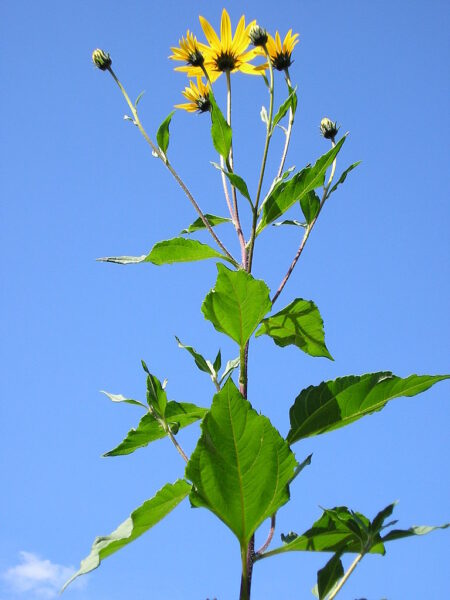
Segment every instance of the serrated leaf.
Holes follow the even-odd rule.
[[[343,172],[340,177],[336,184],[331,188],[328,194],[328,196],[332,194],[337,188],[338,186],[344,182],[348,174],[361,163],[361,161],[357,161],[359,162],[354,163]]]
[[[239,366],[240,362],[240,357],[237,357],[237,358],[227,361],[224,371],[220,379],[220,384],[224,381],[229,374]]]
[[[337,581],[344,576],[344,571],[339,552],[336,552],[321,570],[319,570],[317,574],[317,587],[319,600],[324,600],[327,595],[333,588]]]
[[[102,456],[107,457],[125,455],[129,454],[140,448],[147,446],[151,442],[164,438],[167,435],[159,421],[152,414],[148,413],[140,420],[137,429],[131,429],[123,441],[116,447]],[[169,401],[166,406],[165,419],[168,423],[177,423],[179,428],[183,428],[203,418],[208,409],[188,403],[180,403],[173,401]]]
[[[339,378],[333,381],[323,382],[318,386],[311,386],[305,389],[300,393],[290,411],[291,428],[287,438],[290,444],[304,438],[334,430],[349,424],[364,416],[380,410],[392,399],[404,396],[410,397],[425,391],[438,382],[450,378],[450,375],[412,375],[407,378],[403,379],[394,375],[390,372],[368,373],[361,376],[350,376]]]
[[[296,174],[288,181],[282,181],[275,185],[273,189],[265,201],[263,207],[262,216],[257,228],[258,235],[268,224],[274,221],[282,215],[294,204],[311,191],[323,185],[326,171],[337,155],[346,139],[345,135],[334,147],[317,160],[313,166],[306,167]]]
[[[261,326],[256,333],[254,337],[258,337],[264,334],[269,335],[278,346],[284,347],[288,345],[295,345],[309,355],[317,357],[325,357],[333,360],[325,344],[325,337],[323,326],[323,321],[316,305],[311,301],[297,298],[283,309],[274,315],[267,318],[262,321]]]
[[[272,307],[269,296],[269,289],[264,281],[255,279],[244,270],[232,271],[220,263],[217,264],[218,276],[214,287],[207,295],[202,305],[202,311],[206,319],[212,322],[216,330],[226,334],[239,344],[242,349],[268,310]]]
[[[186,476],[194,485],[190,498],[193,505],[206,507],[217,515],[236,535],[242,547],[247,545],[253,533],[262,522],[276,512],[289,498],[288,484],[293,475],[296,465],[295,458],[288,446],[267,418],[257,414],[239,392],[232,380],[228,379],[221,391],[215,395],[211,407],[202,424],[202,435],[186,468]]]
[[[181,231],[181,234],[189,234],[200,230],[207,229],[202,219],[200,217],[194,221],[188,228]],[[209,224],[213,227],[226,222],[231,222],[231,219],[218,216],[206,213],[205,216]]]
[[[272,132],[275,127],[281,120],[285,116],[287,112],[293,105],[293,101],[294,95],[296,99],[296,90],[297,88],[296,86],[293,90],[292,88],[288,97],[282,104],[275,115],[273,119],[272,128]],[[296,100],[295,101],[294,100],[296,107]]]
[[[145,257],[145,262],[150,262],[156,265],[171,264],[181,262],[188,262],[208,259],[211,258],[225,258],[224,256],[209,246],[196,240],[178,237],[156,243],[149,254]]]
[[[320,200],[315,192],[313,190],[303,196],[300,201],[301,208],[304,215],[307,223],[309,224],[315,219],[319,212],[320,208]]]
[[[172,118],[176,111],[172,111],[161,124],[158,129],[156,136],[158,145],[165,155],[169,145],[169,141],[170,137],[169,128]]]
[[[205,372],[211,376],[215,376],[216,372],[210,368],[210,363],[199,353],[191,346],[185,345],[181,342],[177,336],[175,336],[179,347],[186,350],[194,359],[195,364],[201,371]]]
[[[188,494],[191,486],[184,480],[179,480],[172,484],[166,484],[152,499],[148,500],[137,509],[114,531],[110,535],[97,537],[94,542],[90,554],[81,563],[80,568],[63,586],[62,591],[76,578],[97,568],[103,560],[125,546],[132,542],[155,525],[171,512]]]
[[[110,400],[116,403],[126,403],[134,405],[137,405],[147,410],[147,408],[144,404],[139,401],[127,398],[122,395],[112,394],[102,390],[101,393],[105,394]]]
[[[226,160],[228,158],[231,147],[232,139],[232,131],[218,106],[212,91],[211,91],[209,96],[211,105],[211,135],[214,147],[219,154]]]

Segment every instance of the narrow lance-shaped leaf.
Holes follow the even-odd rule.
[[[232,338],[243,348],[263,317],[267,314],[271,307],[268,288],[264,281],[255,279],[244,270],[232,271],[220,263],[217,264],[218,276],[214,287],[207,295],[202,305],[202,311],[206,319],[212,322],[216,329]]]
[[[206,507],[217,515],[234,533],[243,548],[247,545],[251,536],[260,524],[289,500],[288,484],[294,473],[296,461],[288,446],[267,418],[257,414],[239,392],[232,380],[228,379],[222,390],[214,396],[211,408],[202,424],[202,435],[186,468],[186,476],[194,485],[190,498],[193,505]]]
[[[309,355],[317,357],[325,357],[333,360],[325,344],[325,337],[322,318],[316,305],[311,301],[297,298],[286,307],[274,315],[267,318],[262,321],[261,326],[256,333],[256,337],[266,334],[270,336],[278,346],[284,347],[288,345],[295,345]]]
[[[232,139],[232,131],[218,106],[212,91],[211,91],[209,96],[211,105],[211,120],[212,124],[211,129],[211,135],[214,146],[216,150],[225,160],[228,158],[231,147]]]
[[[358,161],[347,168],[341,175],[336,183],[330,190],[328,194],[328,196],[332,194],[337,188],[338,186],[344,182],[348,174],[362,162]]]
[[[222,172],[229,180],[232,185],[251,203],[252,203],[251,199],[246,182],[243,178],[236,174],[228,171],[216,163],[212,162],[213,166]]]
[[[211,362],[207,360],[191,346],[184,345],[176,335],[175,337],[179,347],[186,350],[194,359],[195,364],[201,371],[205,372],[211,376],[215,376],[216,372]]]
[[[103,560],[142,535],[165,517],[189,494],[190,486],[185,480],[179,480],[172,484],[166,484],[152,499],[148,500],[137,509],[114,531],[110,535],[97,537],[94,542],[90,554],[81,563],[80,568],[63,586],[62,591],[76,578],[97,568]]]
[[[390,372],[369,373],[361,376],[347,376],[306,388],[300,393],[290,411],[290,418],[291,428],[287,437],[290,444],[304,438],[323,433],[345,426],[364,416],[380,410],[392,399],[404,396],[410,397],[425,391],[437,382],[450,378],[450,375],[412,375],[403,379],[394,375]]]
[[[200,217],[194,221],[188,228],[181,231],[181,234],[188,234],[193,233],[200,230],[207,229],[202,219]],[[227,222],[231,222],[231,219],[207,213],[204,215],[211,227],[214,227],[220,224]]]
[[[159,148],[166,154],[169,144],[170,135],[169,131],[169,127],[173,116],[176,111],[172,111],[161,124],[158,129],[156,137]]]
[[[282,104],[273,118],[272,131],[274,130],[276,126],[286,114],[288,110],[294,106],[296,107],[296,93],[297,85],[293,90],[292,88],[288,97]],[[295,95],[295,100],[293,99]],[[295,113],[295,107],[294,110]]]
[[[142,402],[135,400],[126,398],[125,396],[116,394],[112,394],[102,390],[101,393],[105,394],[110,400],[116,403],[126,403],[139,406],[147,410],[147,408]]]

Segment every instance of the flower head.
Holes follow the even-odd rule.
[[[191,75],[202,75],[203,73],[201,68],[204,63],[204,52],[207,46],[198,42],[195,35],[194,35],[188,30],[184,39],[184,37],[179,40],[179,47],[172,47],[173,54],[169,58],[179,61],[183,61],[187,64],[181,67],[176,67],[175,70],[188,72]]]
[[[329,118],[322,118],[320,125],[320,129],[321,135],[325,138],[334,140],[335,136],[336,136],[339,129],[336,122],[331,121]]]
[[[96,67],[103,71],[107,70],[111,66],[112,62],[110,54],[106,52],[101,49],[95,49],[92,54],[92,61]]]
[[[182,93],[189,102],[181,104],[175,105],[175,107],[191,112],[197,112],[201,113],[209,111],[210,107],[210,100],[209,98],[210,88],[209,84],[204,84],[201,77],[197,77],[197,86],[191,79],[189,87],[186,87]]]
[[[275,39],[270,35],[268,36],[267,49],[274,68],[280,71],[282,71],[289,67],[292,63],[291,55],[295,46],[298,42],[299,33],[292,35],[292,29],[290,29],[286,35],[283,42],[282,42],[278,31],[276,32]]]
[[[201,25],[209,45],[205,52],[205,66],[213,81],[218,78],[222,72],[227,72],[240,71],[245,73],[258,75],[265,69],[264,65],[257,66],[250,64],[251,60],[260,54],[256,48],[247,51],[250,42],[249,33],[256,22],[254,21],[245,26],[245,15],[241,16],[233,37],[230,18],[226,10],[224,8],[221,18],[221,24],[220,39],[208,21],[202,16],[199,17]]]
[[[266,30],[260,26],[255,24],[249,31],[249,36],[251,43],[255,46],[263,46],[267,43],[268,39],[268,35]]]

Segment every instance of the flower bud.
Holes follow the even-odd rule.
[[[103,71],[107,70],[111,66],[112,62],[109,52],[107,53],[101,49],[95,49],[92,54],[92,60],[95,66]]]
[[[337,123],[332,121],[328,118],[322,118],[320,125],[320,131],[322,136],[327,139],[334,139],[337,134],[339,127],[337,127]]]
[[[266,30],[258,25],[254,25],[250,30],[249,37],[251,41],[254,46],[263,46],[267,43],[268,39],[268,35]]]

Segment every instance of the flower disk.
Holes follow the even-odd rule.
[[[267,49],[274,68],[280,71],[287,69],[292,63],[291,57],[294,47],[298,42],[299,33],[292,35],[292,29],[290,29],[286,35],[282,44],[278,30],[276,33],[275,39],[270,35],[268,36]]]
[[[176,67],[175,70],[182,71],[186,71],[191,75],[202,75],[203,71],[201,67],[204,63],[204,51],[208,49],[205,45],[198,42],[195,35],[194,35],[188,30],[184,39],[184,37],[179,40],[179,47],[172,47],[173,54],[169,58],[173,60],[182,61],[186,63],[186,65],[182,67]]]
[[[185,88],[185,89],[182,93],[189,102],[181,104],[175,105],[175,108],[183,109],[189,112],[197,112],[202,113],[210,110],[210,103],[209,96],[210,88],[208,84],[205,85],[202,81],[200,77],[197,77],[197,86],[191,79],[190,86]]]

